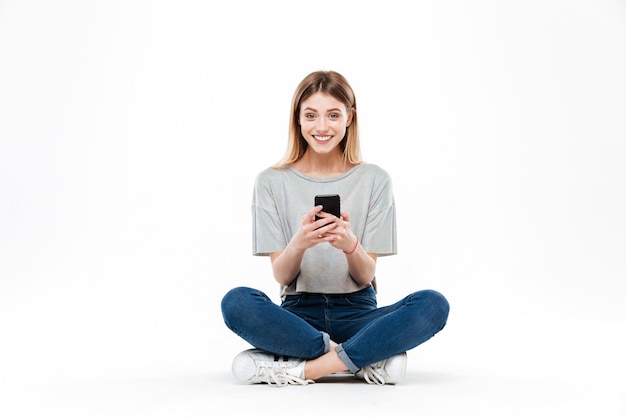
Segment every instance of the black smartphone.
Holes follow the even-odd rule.
[[[339,218],[341,214],[340,213],[340,196],[337,194],[330,194],[326,195],[315,195],[315,206],[322,205],[323,207],[322,211],[333,215]],[[316,216],[316,220],[320,220],[320,217]]]

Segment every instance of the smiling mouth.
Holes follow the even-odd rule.
[[[327,142],[333,137],[331,136],[314,136],[315,139],[319,142]]]

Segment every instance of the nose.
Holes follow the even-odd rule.
[[[324,117],[319,117],[317,120],[316,126],[316,130],[320,132],[326,132],[328,128],[328,124],[326,118]]]

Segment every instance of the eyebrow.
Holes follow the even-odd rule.
[[[308,107],[307,108],[303,108],[302,111],[311,111],[318,112],[317,109],[312,108]],[[332,108],[334,109],[328,109],[327,112],[341,112],[341,109],[337,108]]]

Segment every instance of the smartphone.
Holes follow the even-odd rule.
[[[333,215],[339,218],[341,216],[340,211],[340,196],[337,194],[330,194],[326,195],[315,195],[315,206],[322,205],[323,207],[322,211]],[[320,220],[320,217],[316,216],[316,220]]]

